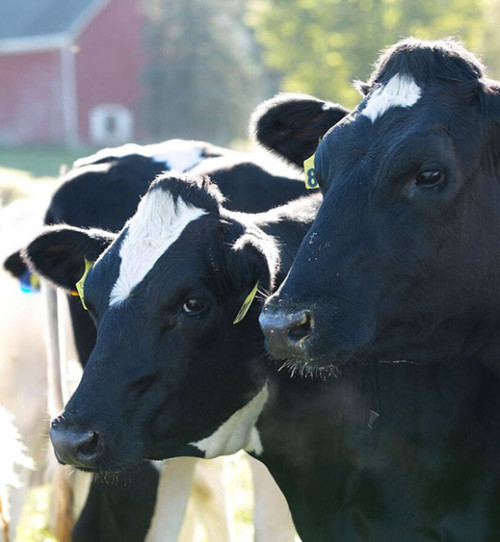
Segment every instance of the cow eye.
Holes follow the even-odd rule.
[[[190,314],[194,314],[202,312],[206,308],[206,304],[203,300],[196,298],[190,298],[185,301],[183,308],[184,312]]]
[[[444,170],[426,170],[416,175],[414,180],[416,187],[427,188],[434,188],[440,185],[445,181],[446,177]]]

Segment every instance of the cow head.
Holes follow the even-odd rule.
[[[279,291],[270,298],[260,319],[272,354],[282,358],[321,365],[340,365],[367,358],[427,362],[477,354],[493,348],[493,359],[500,353],[491,336],[497,331],[500,302],[499,276],[500,264],[500,166],[499,153],[500,87],[484,77],[480,62],[454,41],[424,42],[410,39],[397,43],[382,56],[367,85],[359,85],[365,96],[359,107],[324,135],[315,155],[315,174],[325,198],[311,230],[303,241],[291,271]],[[312,123],[307,114],[293,130],[301,135]],[[286,106],[281,103],[281,114],[286,116]],[[295,118],[296,104],[289,104]]]
[[[51,438],[60,461],[88,470],[114,470],[146,458],[158,459],[180,455],[211,457],[249,446],[255,435],[254,424],[266,399],[265,383],[258,364],[252,362],[262,355],[262,338],[258,322],[259,303],[254,303],[241,323],[232,324],[245,299],[257,283],[264,290],[271,288],[277,264],[277,252],[272,239],[244,220],[244,215],[233,215],[222,209],[220,192],[207,179],[165,174],[154,182],[141,202],[137,212],[117,236],[62,226],[48,231],[28,245],[26,256],[32,267],[61,287],[72,290],[83,273],[83,260],[96,260],[84,281],[83,300],[97,328],[96,345],[85,368],[81,382],[61,416],[52,422]]]

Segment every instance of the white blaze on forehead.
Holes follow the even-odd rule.
[[[207,213],[205,210],[192,206],[179,197],[176,202],[169,192],[157,188],[148,193],[140,203],[137,212],[128,224],[128,230],[120,249],[120,255],[121,259],[119,276],[111,291],[109,302],[110,306],[125,300],[136,285],[140,283],[156,262],[179,237],[189,223]]]
[[[394,76],[384,85],[374,90],[369,97],[365,108],[361,111],[361,115],[368,117],[373,122],[379,117],[383,115],[387,110],[393,107],[403,107],[407,108],[413,106],[419,99],[421,95],[421,89],[410,76],[398,74]]]
[[[227,455],[232,454],[241,449],[260,455],[263,449],[259,434],[255,425],[267,401],[269,395],[267,383],[254,398],[242,408],[237,411],[210,436],[197,442],[189,443],[205,453],[205,458],[213,458],[222,455]]]

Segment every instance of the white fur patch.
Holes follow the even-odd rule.
[[[169,169],[184,172],[201,162],[203,158],[202,154],[204,149],[199,145],[187,140],[175,139],[171,139],[160,143],[147,145],[140,145],[133,143],[129,143],[118,147],[102,149],[92,156],[95,161],[111,156],[119,158],[133,154],[136,154],[150,158],[155,162],[162,163]]]
[[[148,145],[149,156],[156,162],[163,163],[172,170],[183,172],[192,168],[202,161],[202,148],[198,146],[194,146],[192,142],[177,139],[173,139],[165,142],[154,145]]]
[[[379,117],[383,115],[387,110],[393,107],[403,107],[407,108],[413,106],[419,99],[421,95],[421,89],[410,76],[398,74],[392,77],[387,84],[376,89],[372,93],[365,108],[361,111],[361,115],[368,117],[373,122]]]
[[[147,193],[140,203],[137,212],[128,224],[128,231],[120,249],[121,262],[119,276],[111,291],[109,305],[112,306],[125,300],[136,285],[140,283],[156,262],[179,237],[189,223],[207,213],[205,210],[193,206],[178,198],[176,204],[170,193],[160,189],[157,189]]]
[[[267,401],[269,395],[267,383],[254,398],[242,408],[237,411],[210,436],[197,442],[189,443],[205,453],[205,458],[213,458],[222,455],[227,455],[232,454],[241,449],[253,452],[258,455],[262,453],[263,449],[259,434],[255,425]]]

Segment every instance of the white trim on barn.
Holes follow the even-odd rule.
[[[110,0],[101,0],[98,2],[92,2],[90,5],[81,15],[71,26],[68,30],[68,32],[74,39],[80,36],[80,35],[95,17],[99,13],[103,10],[106,5],[109,4]]]
[[[0,41],[0,54],[26,53],[35,52],[55,50],[70,46],[71,44],[71,38],[66,34],[54,34],[52,35],[43,35],[30,37],[6,39]]]
[[[79,143],[78,109],[77,98],[76,70],[75,65],[75,53],[72,47],[65,47],[60,50],[61,84],[61,95],[65,143],[71,147],[77,147]]]

